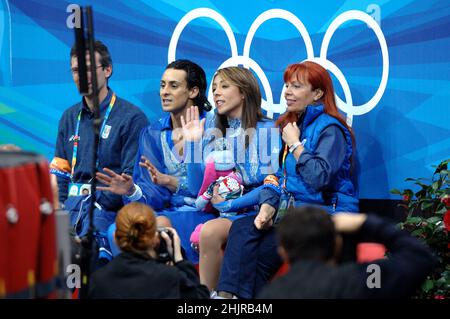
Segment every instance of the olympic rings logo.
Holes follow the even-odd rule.
[[[290,22],[299,32],[306,46],[307,60],[317,62],[334,74],[342,87],[346,101],[341,100],[336,94],[337,105],[347,116],[347,123],[352,126],[353,116],[366,114],[372,110],[378,103],[383,95],[387,85],[389,70],[389,55],[385,37],[376,21],[369,15],[363,11],[355,10],[346,11],[338,16],[332,21],[323,38],[319,57],[315,57],[312,42],[307,29],[299,18],[290,12],[282,9],[274,9],[268,10],[259,15],[252,24],[247,34],[242,55],[238,54],[237,42],[231,27],[223,16],[216,11],[208,8],[198,8],[187,13],[178,23],[172,35],[169,46],[168,55],[168,62],[176,61],[176,48],[182,31],[192,20],[203,17],[209,18],[217,22],[224,30],[230,44],[231,52],[231,57],[222,63],[219,68],[236,65],[242,65],[253,70],[260,80],[265,92],[266,100],[262,99],[262,108],[267,111],[268,117],[273,117],[273,113],[283,113],[286,109],[286,103],[284,97],[285,87],[282,91],[279,104],[274,103],[270,84],[262,69],[250,56],[250,49],[253,38],[259,27],[266,21],[277,18]],[[333,63],[327,59],[327,53],[331,38],[337,29],[344,23],[351,20],[358,20],[366,23],[374,32],[380,44],[382,56],[382,73],[380,85],[371,99],[363,105],[354,105],[349,85],[341,70]],[[212,101],[212,85],[209,86],[208,98]]]

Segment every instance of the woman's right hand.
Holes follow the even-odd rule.
[[[299,142],[300,132],[300,131],[295,121],[292,123],[288,123],[283,129],[282,134],[282,138],[285,143],[289,147],[294,144],[294,143]]]
[[[186,110],[186,119],[181,115],[181,121],[183,132],[184,141],[191,142],[199,142],[201,139],[204,131],[205,117],[200,121],[199,111],[197,106],[192,106]]]
[[[106,174],[101,173],[97,171],[96,176],[97,180],[108,186],[105,187],[97,187],[98,190],[109,191],[115,194],[121,195],[125,195],[129,196],[133,194],[135,190],[134,184],[133,180],[131,176],[124,173],[120,175],[111,170],[107,168],[102,169]]]
[[[179,236],[174,228],[170,227],[165,227],[165,229],[171,232],[173,240],[172,244],[172,240],[169,236],[165,231],[161,232],[161,237],[165,240],[166,244],[169,254],[173,256],[173,258],[174,264],[183,260],[183,257],[181,251],[181,242]]]
[[[225,200],[221,195],[220,196],[218,192],[219,188],[219,186],[217,183],[213,188],[213,193],[212,197],[210,201],[213,206],[217,204],[219,204],[225,201]]]
[[[254,223],[255,227],[259,230],[266,229],[270,228],[273,224],[273,222],[272,218],[274,214],[277,210],[270,205],[265,203],[261,205],[259,212],[254,221]]]

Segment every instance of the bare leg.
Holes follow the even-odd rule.
[[[223,253],[222,248],[226,243],[232,222],[230,220],[222,218],[218,218],[206,222],[203,226],[200,233],[200,259],[199,264],[200,282],[208,287],[211,291],[216,289],[223,257]]]

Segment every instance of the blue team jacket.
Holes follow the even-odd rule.
[[[289,153],[286,158],[286,164],[287,176],[286,189],[295,196],[296,205],[309,204],[323,205],[331,214],[335,211],[342,211],[357,212],[359,209],[356,191],[350,177],[351,162],[351,158],[353,150],[350,132],[336,119],[324,113],[322,104],[318,106],[308,106],[303,121],[300,139],[304,144],[305,149],[313,153],[317,146],[321,132],[326,128],[332,125],[340,127],[345,136],[346,148],[345,159],[342,166],[336,175],[330,179],[330,183],[325,187],[321,189],[315,189],[305,183],[298,173],[298,163],[293,155]]]

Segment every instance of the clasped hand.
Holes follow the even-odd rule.
[[[294,122],[292,123],[288,123],[283,129],[282,134],[282,138],[286,145],[290,146],[299,141],[300,133],[300,131],[297,125],[298,124]]]

